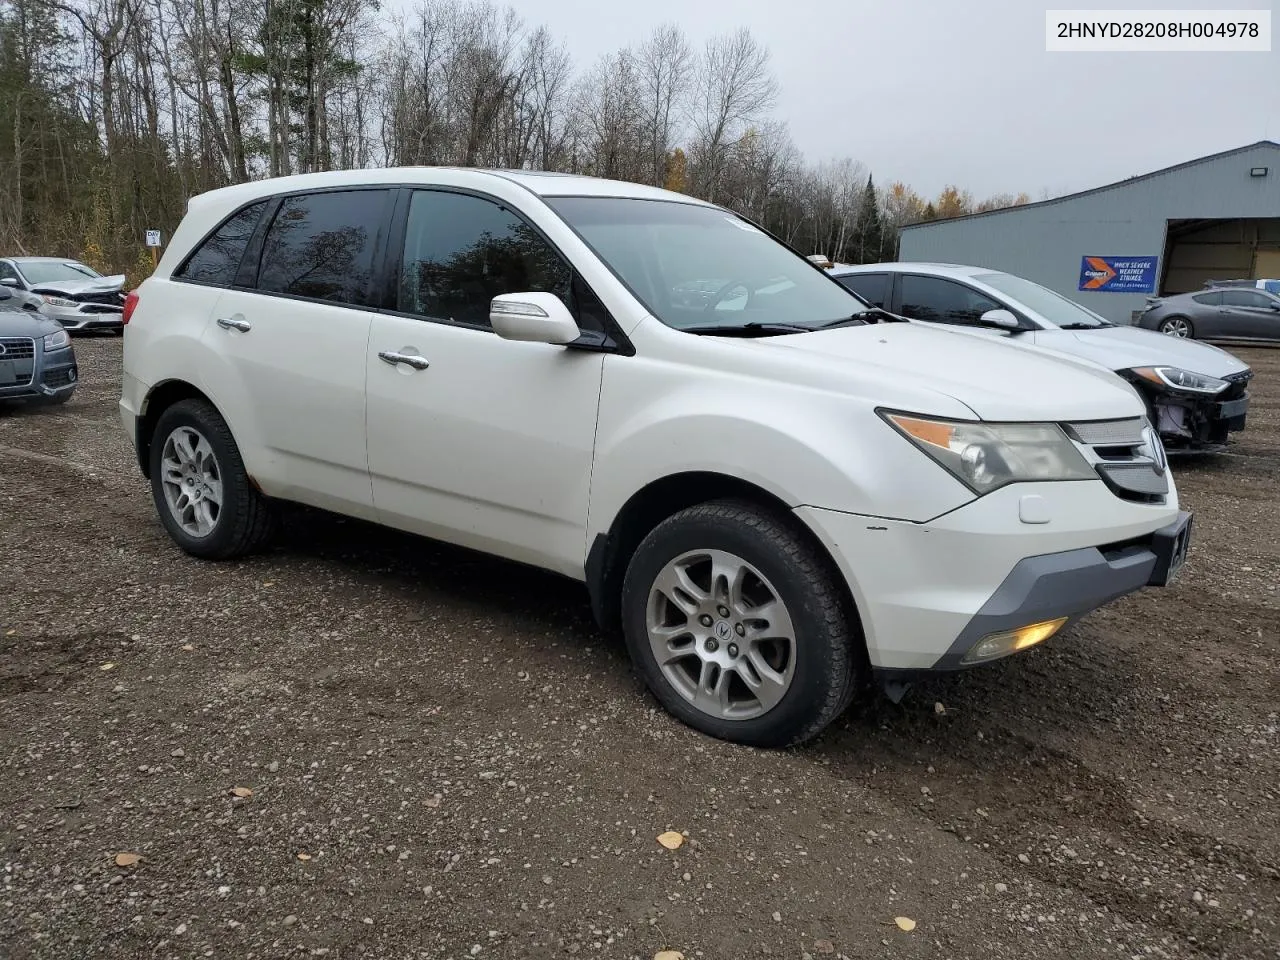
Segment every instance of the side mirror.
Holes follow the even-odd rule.
[[[13,298],[14,294],[12,290],[6,285],[0,285],[0,301],[5,301]]]
[[[1001,308],[986,311],[981,317],[982,322],[989,325],[1014,330],[1022,329],[1021,323],[1011,311]]]
[[[4,278],[0,278],[0,285],[7,287],[12,287],[16,288],[18,285],[18,279],[11,277],[6,277]]]
[[[581,332],[568,309],[560,298],[554,294],[542,292],[527,292],[498,295],[492,299],[490,310],[490,324],[500,337],[509,340],[563,345],[573,342],[581,336]]]

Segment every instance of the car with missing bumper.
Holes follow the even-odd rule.
[[[1066,355],[1090,360],[1114,372],[1137,388],[1146,403],[1148,416],[1159,432],[1169,453],[1214,452],[1224,449],[1230,434],[1244,429],[1249,402],[1247,386],[1253,375],[1249,367],[1228,352],[1207,344],[1179,340],[1136,327],[1116,325],[1071,300],[1025,278],[976,266],[903,262],[836,267],[831,273],[843,284],[869,302],[917,322],[935,324],[988,337],[1017,340]]]
[[[212,561],[240,557],[270,542],[279,501],[304,503],[547,569],[581,581],[598,623],[622,632],[637,671],[673,715],[716,737],[769,747],[816,736],[873,679],[896,696],[917,676],[985,664],[1036,645],[1099,605],[1178,574],[1192,529],[1140,395],[1097,364],[905,321],[868,306],[801,255],[739,215],[687,196],[628,183],[527,172],[410,168],[313,174],[232,186],[195,197],[154,274],[128,295],[120,413],[164,527],[181,549]]]
[[[0,400],[22,400],[48,404],[66,403],[74,394],[78,380],[78,367],[69,334],[53,321],[22,309],[18,304],[18,297],[7,287],[0,284]]]
[[[104,330],[118,332],[122,330],[125,275],[103,276],[87,265],[74,260],[46,257],[0,257],[0,284],[9,288],[16,294],[23,308],[58,322],[64,328],[73,331]]]

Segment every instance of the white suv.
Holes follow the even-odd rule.
[[[796,252],[729,211],[677,194],[621,182],[525,172],[416,168],[317,174],[243,184],[196,197],[154,274],[128,297],[121,412],[165,527],[186,552],[218,560],[258,549],[272,533],[274,501],[297,501],[521,561],[584,581],[601,627],[621,626],[635,665],[663,706],[688,723],[717,737],[759,745],[791,745],[819,733],[873,677],[896,697],[920,673],[981,664],[1035,644],[1104,602],[1175,575],[1191,532],[1140,397],[1120,379],[1093,364],[905,322],[873,310]]]

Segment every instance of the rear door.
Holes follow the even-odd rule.
[[[402,239],[392,251],[395,289],[389,309],[374,319],[367,355],[369,463],[378,518],[385,524],[582,577],[591,468],[604,353],[545,344],[503,340],[489,326],[489,303],[497,294],[536,291],[560,295],[583,330],[604,330],[603,307],[564,258],[524,216],[492,198],[444,189],[404,190],[394,234]],[[414,358],[412,362],[387,363],[384,353]]]
[[[834,278],[849,290],[875,306],[884,309],[889,309],[890,275],[886,272],[873,272],[839,275]]]
[[[265,216],[240,267],[236,285],[220,294],[205,330],[207,388],[231,426],[252,475],[268,494],[366,518],[373,518],[365,432],[365,357],[372,318],[370,293],[378,286],[377,269],[390,224],[392,190],[362,188],[308,192],[279,198]]]
[[[1272,297],[1261,291],[1240,288],[1223,290],[1220,311],[1220,325],[1221,335],[1241,338],[1265,340],[1280,340],[1280,300]]]

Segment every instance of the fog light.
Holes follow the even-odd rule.
[[[962,663],[974,663],[993,659],[1023,650],[1040,643],[1052,636],[1067,622],[1068,617],[1062,617],[1055,620],[1040,622],[1014,629],[990,634],[978,641],[962,658]]]

